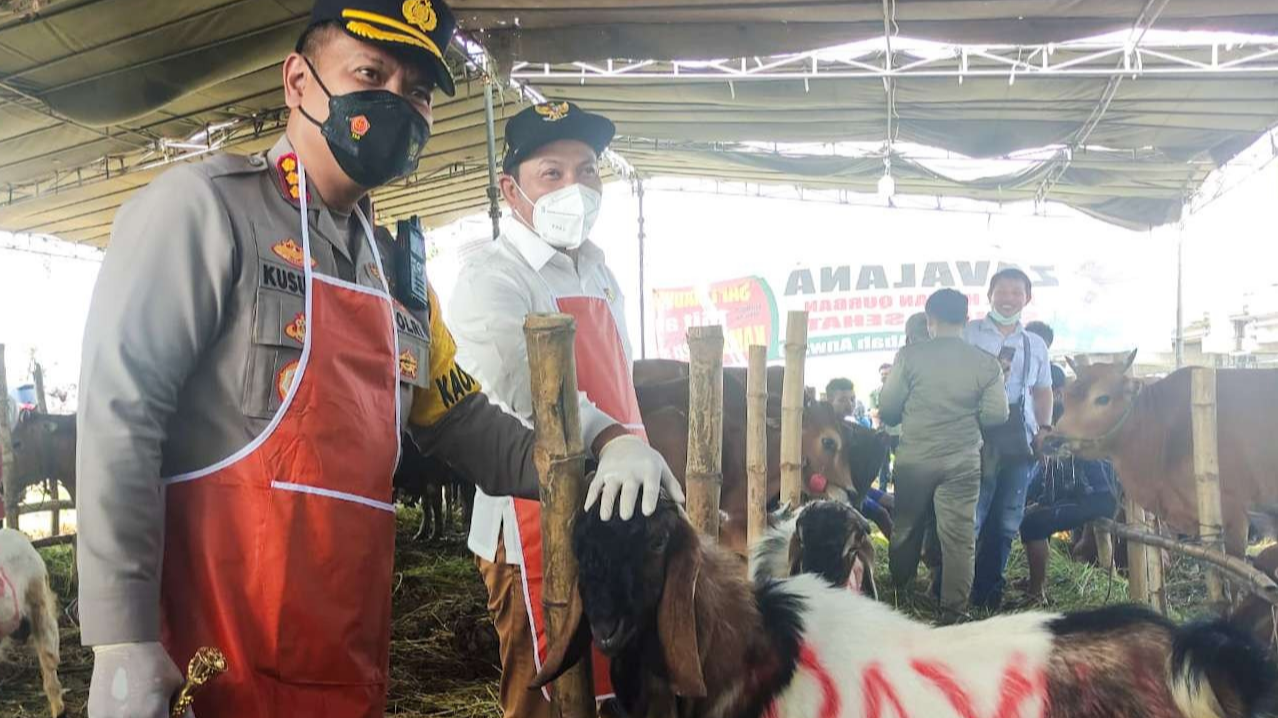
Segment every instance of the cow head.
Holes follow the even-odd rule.
[[[850,455],[852,439],[851,428],[838,414],[832,404],[822,401],[812,403],[804,408],[801,448],[803,460],[803,479],[805,493],[815,497],[840,496],[855,489],[851,473]]]
[[[1134,349],[1124,362],[1081,366],[1069,359],[1069,364],[1077,376],[1062,392],[1064,412],[1054,430],[1043,442],[1044,452],[1050,455],[1069,453],[1081,458],[1098,459],[1111,456],[1121,429],[1132,412],[1136,398],[1142,387],[1142,382],[1127,375],[1137,357]]]
[[[37,482],[46,478],[55,478],[67,483],[69,490],[73,484],[76,439],[75,416],[46,414],[30,410],[22,412],[11,436],[15,459],[15,472],[21,485]]]

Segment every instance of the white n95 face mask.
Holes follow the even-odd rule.
[[[542,196],[533,205],[533,228],[539,236],[551,246],[559,249],[572,250],[581,246],[588,237],[598,215],[602,198],[601,193],[581,184],[573,184]],[[515,185],[526,200],[531,202],[521,188]]]

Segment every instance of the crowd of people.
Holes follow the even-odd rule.
[[[1048,359],[1055,334],[1042,322],[1021,323],[1021,314],[1034,295],[1031,279],[1019,269],[1009,267],[992,276],[987,294],[992,308],[983,318],[969,318],[969,298],[954,289],[939,289],[927,299],[925,311],[908,318],[905,342],[892,363],[880,366],[881,385],[871,392],[863,421],[885,433],[887,449],[874,499],[881,504],[890,484],[893,527],[889,551],[890,573],[899,590],[913,583],[921,559],[930,569],[929,593],[943,609],[943,617],[952,620],[963,616],[968,607],[996,610],[1003,605],[1006,566],[1017,535],[1022,539],[1030,568],[1025,603],[1047,603],[1045,588],[1050,536],[1117,512],[1119,485],[1110,462],[1041,456],[1040,443],[1063,411],[1064,370]],[[837,377],[826,386],[826,397],[849,421],[862,422],[851,381]]]

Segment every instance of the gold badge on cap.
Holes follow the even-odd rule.
[[[432,32],[437,27],[438,18],[430,0],[405,0],[402,6],[402,12],[405,19],[425,32]]]
[[[560,102],[558,103],[550,102],[539,104],[534,106],[537,113],[543,117],[545,121],[554,122],[564,119],[569,111],[569,106],[567,102]]]

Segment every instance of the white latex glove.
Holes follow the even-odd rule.
[[[661,454],[635,435],[624,435],[609,441],[600,451],[598,468],[587,492],[585,510],[590,511],[596,501],[600,501],[600,518],[605,521],[611,518],[613,507],[620,497],[619,517],[628,521],[634,514],[634,509],[642,490],[642,511],[646,517],[655,511],[662,490],[672,500],[681,505],[686,501],[682,489]]]
[[[185,681],[182,674],[160,643],[155,642],[114,644],[94,647],[94,664],[88,700],[88,718],[167,718],[172,698]],[[185,718],[194,718],[194,714],[188,709]]]

